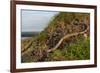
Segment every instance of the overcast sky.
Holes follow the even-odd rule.
[[[38,32],[42,31],[45,27],[47,27],[49,22],[53,19],[54,16],[58,14],[58,12],[55,12],[51,11],[53,12],[47,11],[38,11],[26,10],[22,10],[22,32],[32,32],[32,31],[36,32],[34,31]]]

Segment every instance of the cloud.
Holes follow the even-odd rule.
[[[33,32],[37,31],[35,32],[39,31],[38,32],[42,31],[45,27],[47,27],[49,22],[53,19],[53,17],[59,13],[60,12],[48,11],[40,11],[26,10],[22,10],[22,14],[21,12],[22,16],[21,14],[22,18],[22,32],[30,32],[35,31]]]

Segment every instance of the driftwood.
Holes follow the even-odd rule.
[[[69,38],[73,36],[82,35],[83,34],[84,35],[89,30],[89,25],[88,24],[83,25],[87,28],[83,31],[82,32],[71,33],[71,34],[68,34],[61,38],[59,41],[53,48],[45,50],[46,54],[48,54],[50,52],[54,51],[55,50],[59,47],[64,40],[67,40]],[[28,48],[31,46],[32,43],[34,40],[32,40],[28,43],[28,45],[25,46],[24,50],[21,51],[22,52],[22,57],[24,54],[27,54],[28,52],[31,52],[32,50],[28,51]],[[41,53],[39,52],[40,54],[39,55],[42,55],[42,57],[41,57],[37,60],[38,61],[42,59],[42,57],[44,57],[43,53],[44,54],[44,52],[41,50]],[[38,54],[38,53],[37,53]],[[35,56],[35,55],[34,55]],[[39,56],[38,57],[39,57]]]
[[[89,26],[86,25],[87,28],[85,28],[87,29],[81,32],[72,33],[67,35],[66,35],[60,39],[60,40],[57,44],[56,46],[46,52],[51,52],[55,50],[60,46],[63,41],[73,36],[75,36],[80,35],[85,33],[89,30]]]

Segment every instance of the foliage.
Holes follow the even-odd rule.
[[[82,37],[81,37],[78,39],[77,40],[75,43],[71,43],[63,48],[60,48],[51,53],[49,53],[48,57],[44,60],[48,61],[54,61],[67,60],[83,60],[90,59],[90,38],[89,37],[86,39],[82,39]],[[67,43],[66,42],[66,44],[67,44]]]
[[[28,47],[30,51],[29,53],[29,51],[24,55],[20,58],[22,58],[22,62],[29,62],[46,61],[56,61],[73,60],[83,60],[90,59],[90,39],[89,34],[87,38],[83,38],[85,37],[82,35],[77,36],[73,38],[68,38],[69,42],[67,41],[64,43],[65,45],[58,48],[52,52],[50,53],[46,53],[46,55],[44,58],[44,54],[43,52],[54,47],[63,36],[71,33],[83,31],[80,27],[82,27],[82,25],[73,25],[72,23],[74,19],[78,19],[80,21],[86,19],[89,23],[89,14],[87,13],[81,13],[65,12],[60,12],[59,14],[55,16],[55,17],[48,25],[44,30],[45,31],[40,32],[37,36],[34,37],[33,35],[32,39],[26,40],[22,40],[22,51],[24,47],[30,42],[32,42],[32,44]]]

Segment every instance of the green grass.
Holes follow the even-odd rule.
[[[71,43],[68,45],[67,45],[63,48],[58,49],[51,53],[49,53],[48,58],[44,59],[47,61],[58,61],[63,60],[61,61],[66,60],[85,60],[90,59],[90,38],[89,37],[84,39],[83,37],[82,39],[82,35],[79,39],[77,39],[75,43]]]
[[[38,61],[37,57],[38,58],[41,56],[39,55],[35,55],[37,54],[31,55],[33,50],[34,51],[37,53],[39,53],[39,50],[44,51],[44,50],[48,50],[50,48],[48,48],[49,46],[47,44],[48,39],[49,41],[50,35],[51,37],[59,26],[63,32],[60,33],[62,33],[67,35],[67,34],[76,32],[77,30],[74,29],[74,31],[72,30],[72,24],[71,23],[74,19],[79,18],[77,19],[82,20],[87,19],[89,22],[90,17],[89,13],[80,13],[64,12],[60,12],[48,25],[48,27],[47,27],[38,35],[34,37],[28,41],[27,40],[23,40],[22,43],[22,50],[27,44],[27,42],[28,44],[30,40],[31,42],[32,40],[32,45],[30,46],[29,47],[31,51],[26,54],[22,56],[22,62],[36,62]],[[44,59],[44,61],[57,61],[72,60],[85,60],[90,59],[90,39],[88,35],[88,38],[83,38],[83,36],[76,36],[78,37],[73,40],[75,42],[69,42],[71,43],[66,42],[66,45],[64,47],[60,47],[56,49],[56,50],[52,52],[47,54],[47,58]],[[71,39],[73,38],[69,38],[69,40]],[[73,26],[77,26],[75,25],[73,25]],[[75,28],[78,29],[80,28]],[[71,32],[68,31],[70,31],[71,29]]]

